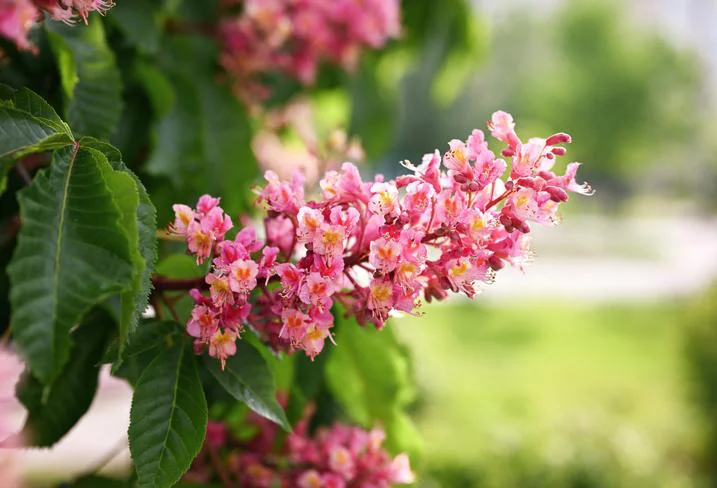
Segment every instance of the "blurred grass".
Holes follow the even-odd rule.
[[[461,484],[483,480],[480,485],[516,483],[518,478],[510,478],[511,467],[501,469],[502,483],[491,479],[491,474],[472,472],[491,468],[485,465],[530,454],[532,463],[544,470],[564,464],[591,462],[596,469],[626,470],[631,478],[619,473],[610,473],[620,478],[616,485],[605,480],[593,483],[547,483],[552,486],[619,486],[623,483],[660,479],[660,486],[681,486],[690,469],[688,458],[697,425],[687,401],[681,322],[686,306],[679,304],[616,306],[549,302],[482,307],[465,302],[427,307],[422,318],[405,317],[395,321],[395,331],[413,352],[416,378],[422,391],[415,416],[425,442],[424,470],[431,474],[447,467],[463,472]]]

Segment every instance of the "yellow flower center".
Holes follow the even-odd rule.
[[[391,297],[392,293],[391,287],[386,284],[378,284],[371,287],[371,295],[376,301],[383,302],[387,301]]]
[[[460,261],[449,269],[449,275],[452,277],[459,277],[465,274],[469,270],[469,265],[467,261]]]

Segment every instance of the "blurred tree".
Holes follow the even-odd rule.
[[[615,2],[567,1],[557,12],[515,11],[492,35],[486,63],[471,81],[468,88],[438,124],[442,133],[436,138],[441,141],[446,135],[468,131],[498,107],[511,111],[529,130],[556,131],[569,129],[576,143],[570,149],[571,159],[590,163],[583,175],[604,194],[622,196],[647,176],[661,179],[665,170],[673,183],[683,172],[682,164],[687,164],[686,151],[691,150],[698,136],[698,126],[700,71],[694,55],[680,50],[658,34],[642,30],[628,19],[624,5]],[[646,167],[662,169],[646,176]]]

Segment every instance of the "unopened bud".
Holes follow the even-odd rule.
[[[527,188],[536,189],[536,183],[534,179],[526,177],[522,177],[517,180],[517,185],[523,187]]]
[[[553,186],[545,187],[545,191],[549,193],[552,201],[559,202],[564,202],[568,200],[569,196],[567,192],[563,189],[558,187]]]
[[[510,148],[504,148],[501,152],[501,154],[505,157],[511,157],[515,155],[515,153],[514,149]]]
[[[499,218],[500,223],[505,226],[512,226],[512,220],[510,216],[505,214],[501,214],[501,216]]]
[[[497,255],[493,254],[488,260],[488,264],[493,270],[497,271],[503,268],[504,267],[504,263],[503,262]]]
[[[504,184],[506,190],[508,191],[512,190],[514,186],[514,182],[511,180],[508,181]]]
[[[566,154],[567,150],[563,147],[555,147],[550,151],[556,156],[563,156]]]
[[[553,146],[557,144],[570,143],[572,140],[570,135],[565,133],[558,133],[551,135],[546,141],[546,145]]]
[[[455,174],[453,177],[456,182],[460,184],[463,184],[467,182],[468,181],[466,177],[462,174]]]
[[[530,228],[527,222],[518,220],[519,219],[514,219],[512,222],[513,226],[519,231],[524,234],[526,234],[530,232]]]

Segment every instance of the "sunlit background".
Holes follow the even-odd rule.
[[[458,299],[423,307],[424,316],[397,318],[392,327],[411,352],[417,386],[411,413],[423,438],[419,486],[484,487],[668,487],[717,486],[717,289],[711,285],[717,276],[717,63],[717,3],[713,0],[474,0],[472,14],[446,8],[433,18],[431,39],[419,55],[407,55],[398,49],[363,70],[375,69],[379,76],[370,80],[359,70],[351,96],[357,108],[346,123],[363,137],[370,165],[391,176],[400,170],[398,159],[417,159],[455,137],[463,138],[499,108],[513,113],[523,136],[568,131],[574,138],[568,156],[584,163],[580,173],[597,191],[593,197],[574,196],[560,228],[534,230],[536,262],[523,272],[503,271],[475,302]],[[130,391],[121,382],[107,377],[90,414],[59,447],[60,457],[36,452],[25,456],[31,478],[46,479],[50,472],[83,471],[124,442]],[[314,105],[315,119],[340,120],[345,96],[326,96]],[[473,15],[460,34],[465,44],[456,49],[455,15]],[[110,471],[128,465],[126,452],[109,464]]]

